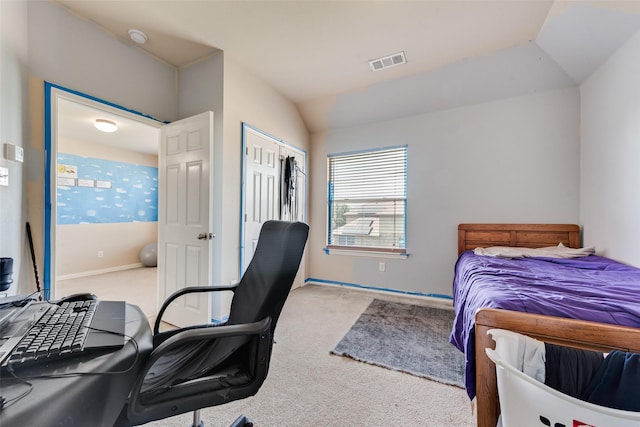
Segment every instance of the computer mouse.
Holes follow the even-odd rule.
[[[71,302],[91,300],[96,300],[97,296],[91,293],[76,293],[61,298],[55,303],[60,304],[67,302]]]

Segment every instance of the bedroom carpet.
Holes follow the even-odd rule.
[[[463,387],[464,382],[464,356],[448,340],[452,325],[454,313],[452,309],[415,305],[374,299],[345,336],[330,353],[347,357],[363,362],[411,374],[447,384]]]
[[[223,405],[202,410],[202,418],[206,427],[227,427],[242,413],[254,420],[256,427],[346,427],[356,426],[371,427],[407,426],[426,427],[474,427],[476,423],[469,399],[463,389],[392,370],[377,367],[348,358],[333,356],[330,352],[350,328],[374,298],[416,304],[451,307],[449,300],[438,301],[408,297],[394,297],[372,292],[334,286],[307,285],[292,292],[284,307],[277,326],[269,374],[263,386],[255,396]],[[178,416],[150,423],[146,427],[185,427],[191,425],[192,414],[183,414]]]

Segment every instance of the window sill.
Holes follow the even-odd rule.
[[[323,250],[327,255],[344,255],[366,257],[380,258],[393,259],[407,259],[410,255],[407,253],[397,253],[382,251],[364,251],[360,250],[340,249],[324,247]]]

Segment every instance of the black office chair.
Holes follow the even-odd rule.
[[[299,222],[269,221],[263,224],[254,255],[245,273],[237,285],[217,287],[208,286],[184,288],[170,296],[161,307],[154,328],[154,348],[134,386],[116,424],[122,426],[138,425],[188,412],[194,411],[194,425],[204,425],[199,419],[199,409],[222,404],[255,395],[267,376],[273,340],[273,333],[279,316],[297,273],[308,235],[308,225]],[[162,316],[168,305],[179,296],[194,292],[215,292],[228,290],[234,291],[228,322],[223,325],[201,325],[162,332],[158,331]],[[248,418],[241,416],[232,425],[253,425]]]

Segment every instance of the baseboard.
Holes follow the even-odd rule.
[[[451,302],[453,298],[447,295],[432,293],[428,294],[417,292],[375,287],[356,284],[345,282],[332,281],[323,279],[311,278],[307,278],[304,284],[312,284],[326,286],[348,287],[353,289],[392,295],[397,296],[403,296],[415,298],[420,298],[432,300],[439,303],[446,302]]]
[[[57,275],[56,280],[72,279],[91,276],[108,273],[126,270],[138,268],[143,267],[143,263],[136,263],[134,264],[124,265],[112,267],[104,269],[87,271],[65,275]]]

